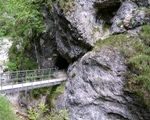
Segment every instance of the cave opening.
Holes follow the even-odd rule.
[[[55,62],[56,68],[57,66],[59,70],[67,70],[67,69],[69,65],[69,64],[66,59],[65,59],[60,55],[58,55],[56,59],[56,64]]]
[[[112,23],[111,20],[116,14],[121,5],[121,2],[115,2],[117,3],[107,4],[95,4],[94,6],[96,10],[96,21],[100,21],[101,22],[105,24],[103,25],[111,26]]]

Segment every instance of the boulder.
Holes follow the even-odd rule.
[[[99,50],[90,52],[86,54],[79,60],[69,67],[68,72],[68,80],[66,86],[66,106],[68,107],[70,115],[70,120],[149,120],[150,116],[150,111],[146,111],[146,109],[135,100],[132,94],[129,93],[124,90],[124,85],[125,85],[127,81],[124,76],[127,70],[125,63],[124,64],[125,61],[121,54],[115,49],[106,47]]]
[[[62,11],[58,5],[54,5],[53,10],[53,15],[55,22],[55,29],[56,27],[55,36],[57,50],[61,56],[65,58],[68,62],[69,63],[70,63],[76,60],[83,55],[88,51],[91,49],[91,45],[84,41],[82,37],[75,27],[73,27],[71,23],[66,19]]]
[[[141,6],[148,7],[150,5],[150,1],[148,0],[130,0],[136,3],[137,4],[139,5],[137,6]]]
[[[83,40],[87,42],[88,43],[93,46],[95,42],[101,38],[102,38],[108,35],[110,33],[105,32],[103,29],[103,20],[102,20],[98,18],[96,4],[102,4],[104,5],[102,1],[98,0],[73,0],[73,4],[74,3],[70,10],[65,14],[66,17],[71,23],[81,34],[83,38]],[[104,4],[109,7],[110,4]],[[108,0],[111,1],[113,0]],[[113,3],[112,1],[111,3]]]
[[[117,13],[111,21],[112,21],[111,32],[112,34],[116,34],[125,32],[130,29],[135,29],[135,28],[140,26],[146,23],[145,17],[146,17],[145,11],[141,9],[141,11],[139,8],[136,3],[135,3],[131,1],[126,1],[124,2],[123,2],[121,6],[117,12]]]

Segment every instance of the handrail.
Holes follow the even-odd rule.
[[[28,70],[24,70],[18,71],[8,72],[0,73],[0,92],[4,86],[5,87],[9,86],[9,89],[11,85],[13,90],[13,86],[17,85],[22,84],[22,88],[23,86],[23,84],[30,83],[28,84],[36,82],[42,83],[42,81],[46,81],[49,80],[47,81],[53,80],[53,82],[55,82],[54,80],[60,79],[59,76],[60,75],[62,75],[63,80],[62,80],[63,82],[65,77],[66,79],[66,75],[64,71],[60,71],[56,68],[50,68],[46,69],[42,69]]]

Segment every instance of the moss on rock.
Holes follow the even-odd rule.
[[[74,0],[59,0],[59,3],[61,7],[64,11],[65,13],[71,10],[74,5]]]
[[[114,35],[104,40],[100,40],[94,45],[97,46],[93,49],[96,50],[107,46],[112,47],[118,49],[124,56],[126,60],[126,64],[128,67],[129,71],[126,76],[128,80],[127,86],[126,86],[128,90],[138,95],[139,97],[145,105],[150,106],[150,65],[150,48],[148,43],[149,43],[150,26],[144,26],[142,32],[140,33],[141,37],[141,39],[138,37],[132,37],[126,34],[116,35]]]

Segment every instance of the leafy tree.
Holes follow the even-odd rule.
[[[40,10],[40,4],[38,0],[11,0],[3,1],[5,0],[0,0],[0,22],[2,26],[1,30],[1,34],[11,36],[14,38],[22,38],[27,39],[32,36],[33,31],[40,32],[43,30],[44,26],[43,19],[42,21],[42,16]]]
[[[26,69],[33,69],[29,67],[31,66],[31,64],[34,64],[33,59],[32,60],[26,55],[26,50],[31,48],[31,43],[35,44],[39,37],[39,35],[44,29],[44,25],[41,9],[42,3],[43,5],[45,1],[43,0],[9,0],[3,1],[5,0],[0,0],[0,23],[1,27],[0,32],[0,36],[7,36],[11,37],[14,42],[12,47],[10,50],[9,54],[9,58],[10,60],[8,64],[9,70]]]

